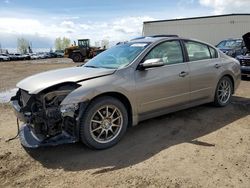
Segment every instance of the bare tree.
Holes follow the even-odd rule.
[[[25,40],[27,39],[22,38],[18,38],[17,41],[17,47],[20,52],[20,53],[25,54],[28,52],[29,45],[29,41]]]
[[[55,49],[58,50],[63,50],[68,47],[69,47],[71,42],[69,38],[63,37],[64,38],[59,37],[55,39]]]

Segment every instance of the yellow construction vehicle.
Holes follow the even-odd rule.
[[[64,53],[64,57],[70,58],[75,62],[84,62],[85,59],[89,59],[92,58],[105,50],[106,49],[102,49],[99,47],[90,47],[90,40],[88,39],[79,39],[78,41],[78,45],[75,45],[75,44],[65,49]]]

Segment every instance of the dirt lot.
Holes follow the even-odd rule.
[[[5,104],[0,105],[0,187],[108,187],[214,187],[250,187],[250,81],[242,81],[230,105],[224,108],[216,108],[210,105],[205,105],[159,117],[143,122],[138,126],[129,129],[127,133],[120,143],[111,149],[100,151],[91,150],[81,144],[62,145],[57,147],[32,150],[25,150],[20,144],[18,139],[7,143],[4,141],[16,134],[16,120],[9,105]],[[15,87],[16,82],[29,75],[46,70],[76,65],[65,59],[59,59],[55,64],[53,60],[33,62],[26,62],[0,63],[0,90],[11,88]]]

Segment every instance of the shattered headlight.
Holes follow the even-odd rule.
[[[71,104],[67,104],[63,105],[60,107],[60,111],[63,117],[67,116],[74,117],[74,114],[77,109],[78,111],[79,105],[75,103]]]

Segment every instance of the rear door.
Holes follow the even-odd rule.
[[[202,43],[194,41],[185,40],[184,42],[186,49],[189,61],[188,64],[190,72],[190,100],[193,101],[205,99],[210,97],[214,95],[214,90],[216,86],[218,81],[218,77],[220,74],[222,67],[221,61],[218,57],[217,51],[214,48]]]

